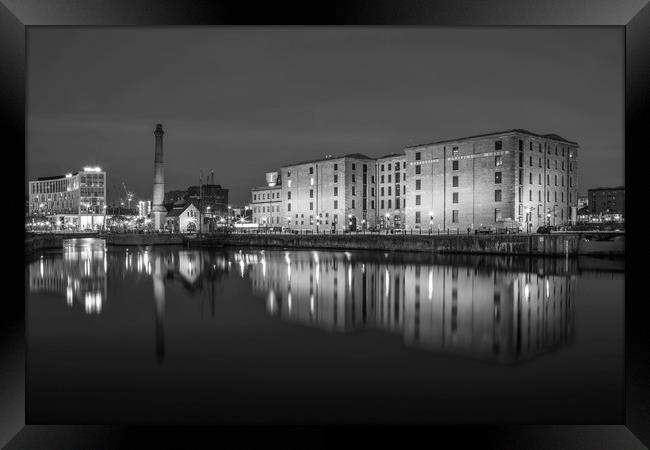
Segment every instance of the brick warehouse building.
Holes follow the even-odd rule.
[[[543,224],[561,225],[577,219],[577,166],[578,144],[554,134],[539,135],[522,129],[504,131],[407,147],[402,154],[393,154],[374,159],[358,153],[283,166],[280,176],[283,181],[280,193],[281,226],[296,229],[322,231],[351,229],[362,230],[366,228],[465,231],[483,226],[501,227],[518,225],[524,230],[534,231]],[[257,187],[252,196],[260,194]]]
[[[406,199],[407,182],[406,177],[406,155],[404,153],[388,155],[377,159],[376,165],[377,195],[376,207],[377,219],[377,223],[380,229],[403,229],[405,225]],[[376,188],[372,187],[373,192]]]
[[[482,225],[499,227],[511,220],[516,221],[533,231],[543,224],[560,225],[575,219],[577,211],[577,168],[578,144],[553,134],[540,135],[524,130],[517,129],[507,131],[412,146],[405,149],[408,184],[406,192],[406,228],[465,230],[478,228]]]
[[[332,157],[283,166],[281,170],[282,186],[282,211],[286,214],[282,225],[294,229],[307,229],[315,231],[324,231],[350,229],[362,229],[375,226],[375,214],[370,197],[374,181],[375,160],[364,155],[358,153],[337,157]]]

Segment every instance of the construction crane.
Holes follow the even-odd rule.
[[[131,201],[132,201],[134,197],[134,193],[129,191],[128,190],[126,185],[124,181],[122,183],[126,196],[127,206],[130,210],[131,206]]]

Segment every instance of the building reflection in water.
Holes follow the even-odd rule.
[[[107,289],[106,285],[107,275],[107,257],[103,240],[95,239],[71,239],[63,241],[63,255],[44,255],[29,264],[29,288],[31,292],[53,293],[65,297],[68,308],[73,308],[75,304],[81,306],[87,314],[100,314],[107,299]]]
[[[214,315],[214,307],[215,297],[214,282],[219,281],[223,274],[227,272],[229,266],[224,255],[217,254],[195,250],[162,250],[156,252],[148,259],[146,267],[139,268],[137,272],[146,271],[146,275],[151,275],[153,280],[153,294],[155,306],[156,359],[159,363],[163,362],[165,355],[165,333],[164,326],[166,287],[168,283],[178,283],[186,290],[193,294],[203,292],[205,285],[209,282],[212,318]],[[136,258],[140,257],[141,251]]]
[[[104,309],[107,298],[107,280],[109,276],[125,279],[128,274],[152,279],[153,291],[156,342],[155,347],[156,359],[161,363],[165,356],[165,334],[164,325],[166,289],[168,283],[176,283],[191,294],[202,293],[208,286],[211,300],[211,316],[214,317],[215,305],[215,285],[230,268],[225,255],[195,250],[159,249],[154,252],[150,247],[138,248],[128,248],[108,253],[103,240],[89,238],[64,240],[63,254],[46,254],[29,264],[29,291],[35,293],[54,293],[65,297],[69,308],[80,303],[87,314],[101,314]]]
[[[215,314],[215,287],[232,266],[237,276],[250,279],[254,295],[264,299],[268,314],[293,322],[330,331],[346,332],[373,329],[399,334],[408,346],[499,362],[518,362],[569,344],[574,340],[575,290],[575,261],[563,259],[540,260],[518,257],[462,257],[398,254],[333,252],[264,250],[245,250],[221,252],[168,248],[133,248],[107,253],[101,240],[67,240],[62,256],[45,256],[29,264],[30,292],[53,292],[65,297],[69,307],[80,303],[87,314],[99,314],[106,309],[108,276],[124,279],[127,275],[152,279],[155,325],[155,355],[160,363],[165,358],[165,332],[166,290],[170,284],[176,284],[192,295],[197,295],[203,317],[203,303],[209,299],[211,303],[211,317]]]
[[[575,289],[574,263],[562,259],[534,261],[526,258],[436,257],[409,258],[396,256],[377,263],[377,258],[325,252],[241,252],[234,255],[236,262],[248,268],[254,292],[265,299],[268,313],[289,321],[333,331],[347,332],[368,329],[376,329],[401,335],[406,345],[425,349],[497,362],[515,363],[564,346],[574,341]]]

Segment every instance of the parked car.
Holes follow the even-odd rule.
[[[505,219],[502,223],[501,227],[497,230],[502,233],[510,234],[515,233],[519,233],[523,231],[523,225],[517,221],[509,219]]]
[[[537,229],[536,233],[541,234],[550,234],[551,232],[552,227],[550,226],[541,226]]]
[[[480,225],[475,231],[476,234],[492,234],[496,232],[496,227],[487,225]]]

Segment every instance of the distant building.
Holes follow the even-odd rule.
[[[211,214],[218,220],[224,218],[228,215],[228,198],[229,190],[217,184],[204,184],[200,186],[190,186],[187,190],[187,197],[191,197],[200,198],[201,207],[204,213],[206,213],[209,206]]]
[[[172,209],[177,202],[181,201],[192,202],[196,208],[201,210],[202,214],[202,218],[204,222],[202,226],[199,223],[200,231],[208,231],[213,230],[214,226],[227,221],[229,217],[228,200],[229,190],[218,184],[214,184],[214,175],[212,173],[211,182],[200,185],[189,186],[186,190],[177,190],[165,192],[164,203],[168,210]]]
[[[140,200],[142,201],[138,201],[138,215],[141,217],[147,218],[149,217],[151,212],[152,202],[151,200]]]
[[[97,167],[84,167],[81,171],[61,175],[46,177],[41,177],[34,181],[29,181],[29,215],[46,215],[56,228],[85,229],[98,229],[104,226],[106,202],[106,172]]]
[[[182,200],[178,200],[167,213],[166,217],[165,230],[180,233],[199,232],[200,216],[199,209],[191,202]]]
[[[164,197],[164,204],[172,204],[180,200],[181,200],[185,199],[188,195],[188,191],[186,190],[173,190],[171,191],[165,192]]]
[[[579,196],[578,199],[578,205],[577,203],[578,210],[582,209],[588,206],[589,202],[588,200],[588,196]]]
[[[588,189],[588,205],[591,221],[617,221],[624,220],[625,214],[625,187],[605,188]]]
[[[139,214],[137,208],[129,208],[121,206],[110,206],[106,208],[106,214],[108,217],[119,216],[128,216],[137,217]]]

